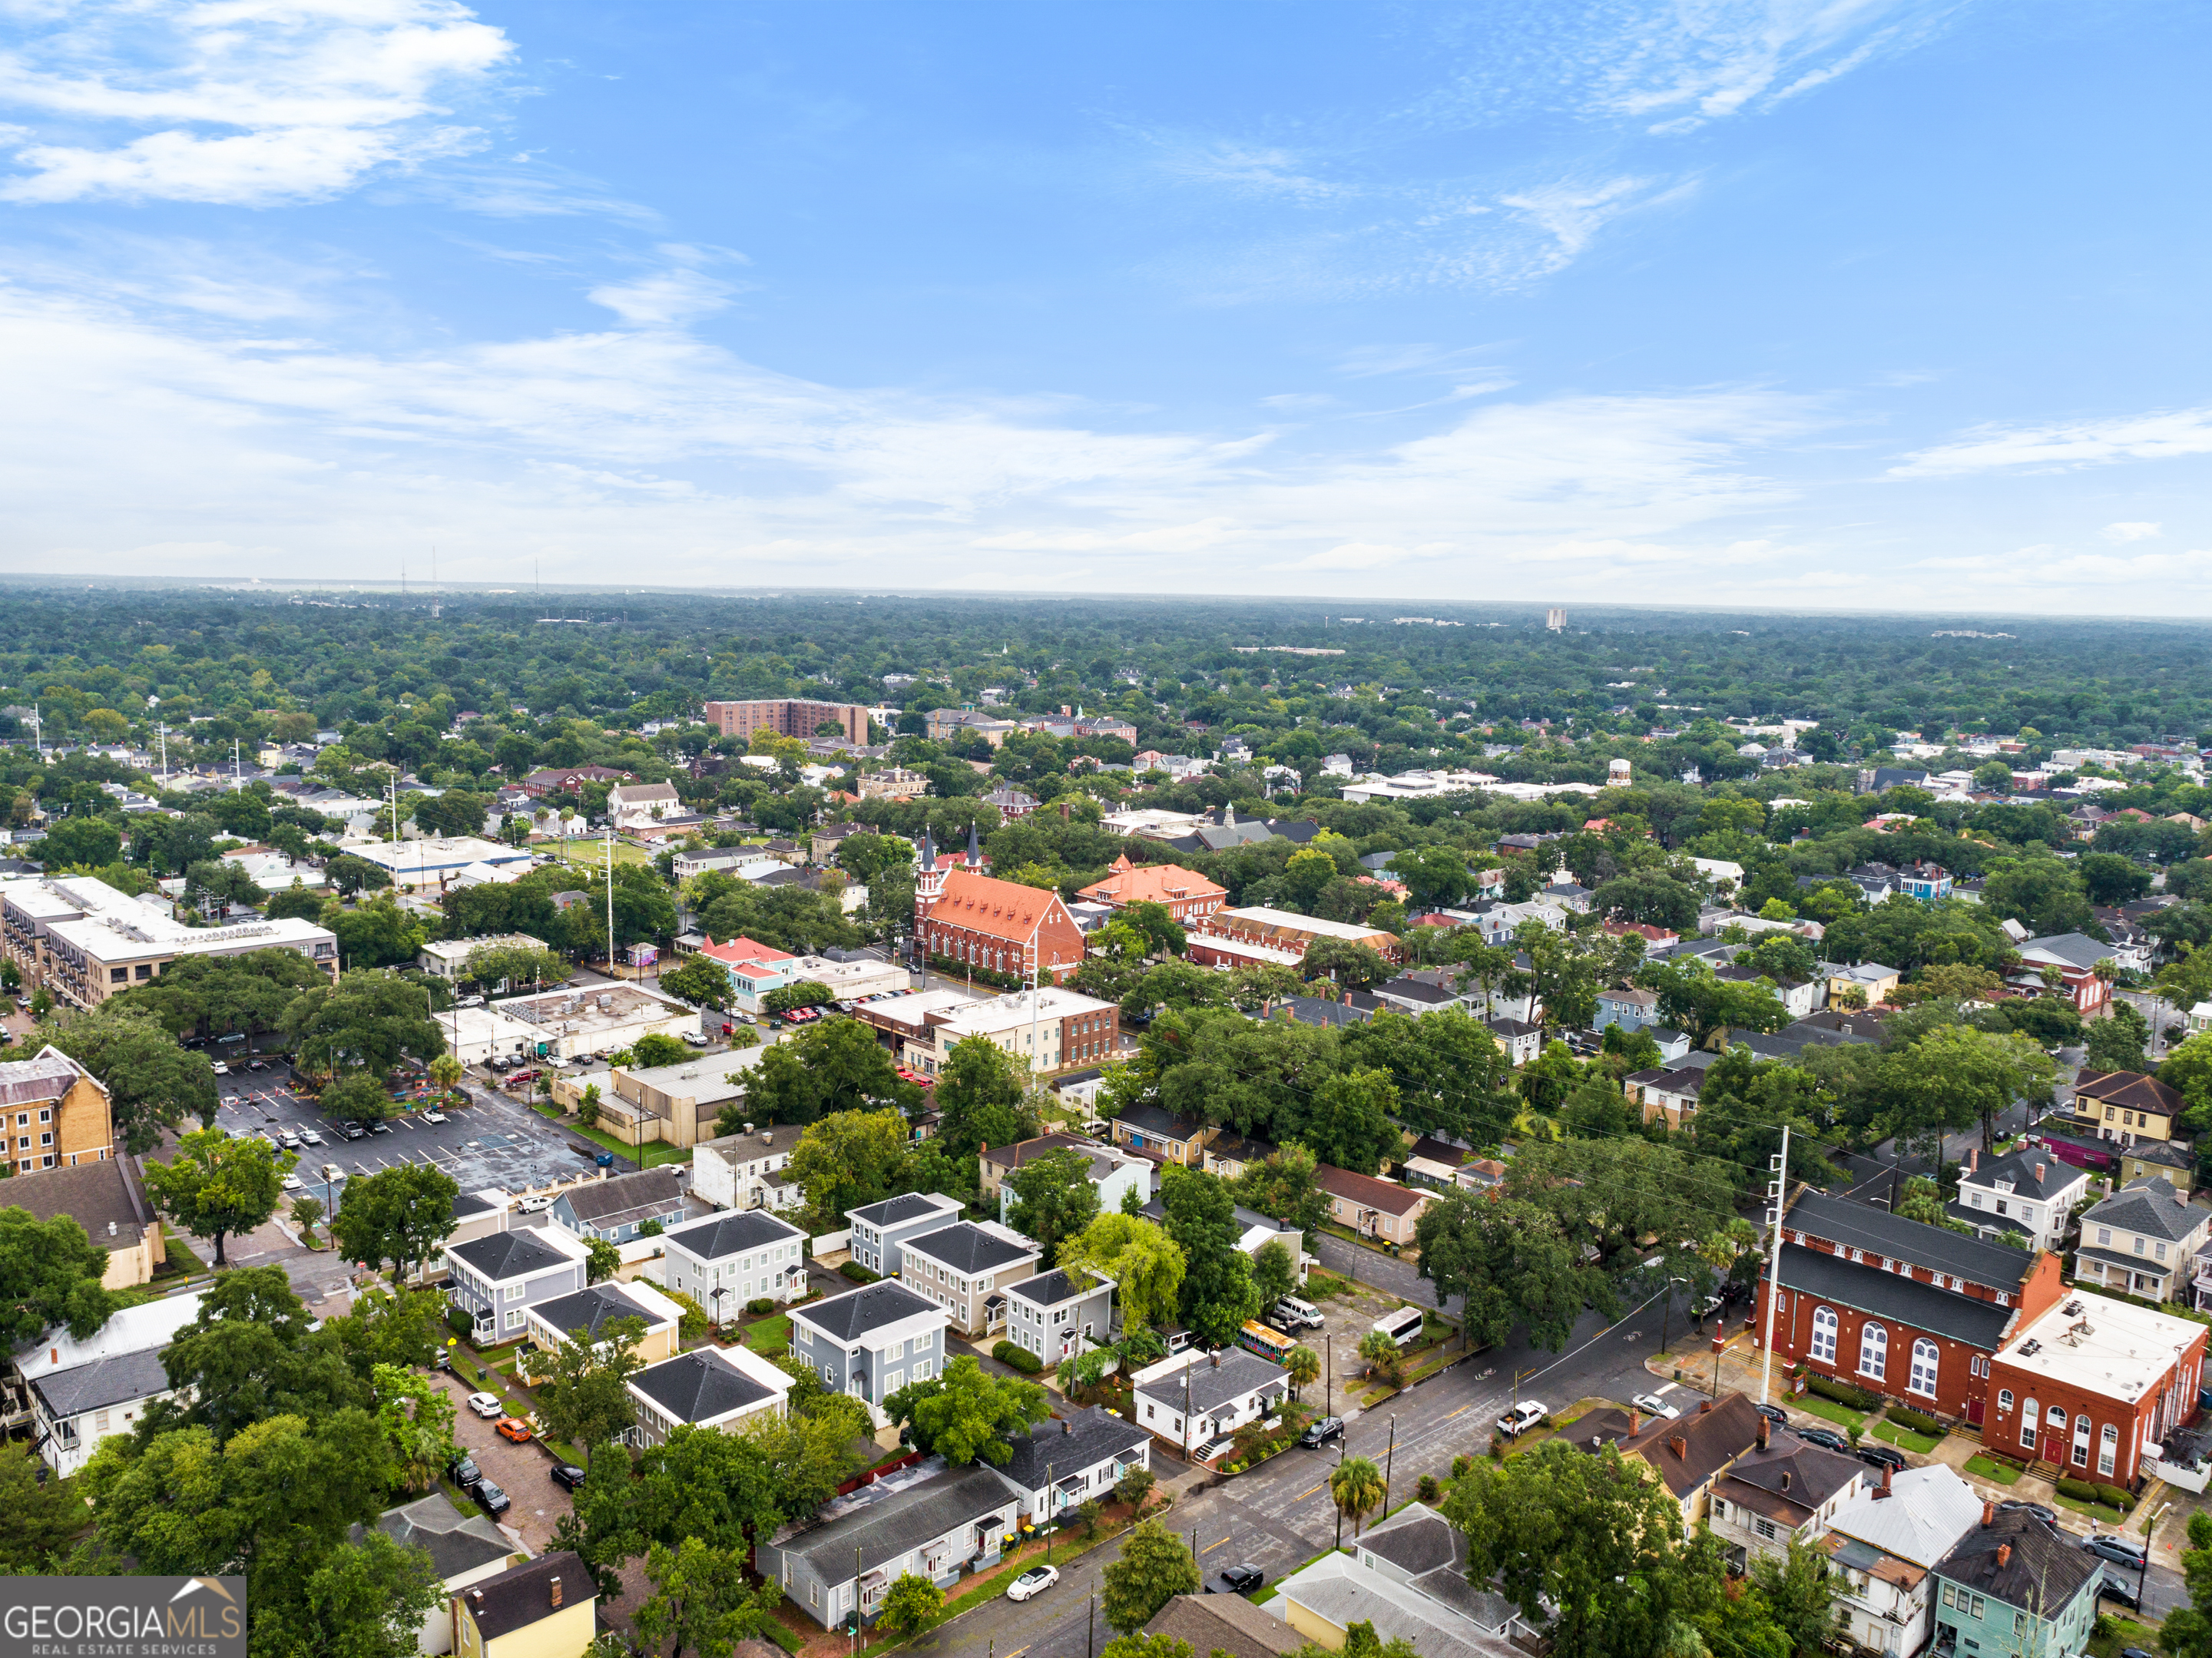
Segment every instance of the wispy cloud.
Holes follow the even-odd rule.
[[[2119,544],[2154,538],[2161,535],[2163,526],[2159,523],[2137,521],[2123,521],[2108,524],[2101,532],[2105,539]]]
[[[33,20],[54,24],[0,58],[0,105],[25,120],[13,143],[20,173],[0,183],[0,197],[32,203],[112,197],[261,206],[328,197],[354,186],[374,171],[465,153],[483,141],[480,128],[453,121],[442,99],[480,88],[513,52],[503,33],[449,0],[200,0],[199,3],[149,5],[133,0],[90,0]]]
[[[2201,408],[2072,422],[2021,427],[1990,425],[1976,428],[1960,440],[1919,451],[1888,470],[1892,477],[1927,477],[2012,469],[2059,471],[2127,461],[2162,459],[2212,453],[2212,409]]]

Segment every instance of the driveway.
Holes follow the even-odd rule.
[[[455,1440],[476,1459],[480,1468],[508,1494],[514,1506],[499,1520],[519,1533],[534,1554],[544,1552],[550,1545],[552,1532],[561,1515],[573,1511],[570,1494],[551,1482],[550,1473],[556,1459],[536,1441],[516,1446],[497,1435],[492,1422],[477,1417],[464,1402],[473,1390],[455,1376],[434,1372],[434,1380],[453,1396],[456,1413]],[[483,1512],[471,1502],[464,1504],[471,1511]]]

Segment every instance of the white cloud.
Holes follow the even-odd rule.
[[[2120,521],[2106,525],[2101,532],[2104,538],[2110,542],[2123,544],[2155,538],[2162,533],[2162,525],[2157,523],[2137,521]]]
[[[0,58],[0,103],[34,123],[16,140],[15,160],[26,171],[0,185],[0,196],[30,203],[113,197],[254,205],[325,198],[354,186],[374,170],[464,153],[482,141],[478,128],[448,122],[441,99],[477,88],[512,54],[504,33],[449,0],[210,0],[163,6],[125,0],[88,0],[52,17],[55,27]]]
[[[1982,426],[1959,440],[1917,452],[1888,470],[1893,477],[1937,477],[2014,468],[2057,471],[2131,460],[2160,459],[2212,453],[2212,410],[2202,408],[2034,427]]]
[[[590,290],[587,297],[635,327],[678,327],[723,309],[738,288],[734,284],[708,275],[701,267],[714,257],[696,249],[679,245],[665,245],[659,251],[668,262],[665,269],[624,282],[603,284]]]
[[[1352,542],[1310,554],[1305,557],[1278,567],[1288,570],[1335,570],[1353,571],[1374,569],[1403,562],[1409,556],[1407,550],[1396,545]]]

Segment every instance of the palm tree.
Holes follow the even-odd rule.
[[[1403,1355],[1392,1337],[1380,1330],[1371,1330],[1359,1340],[1358,1354],[1368,1361],[1370,1375],[1379,1369],[1387,1380],[1395,1382],[1401,1368]]]
[[[1303,1388],[1316,1381],[1321,1374],[1322,1367],[1319,1357],[1307,1346],[1299,1345],[1291,1348],[1283,1361],[1291,1384],[1293,1399],[1297,1398]]]
[[[429,1078],[442,1093],[450,1095],[457,1086],[463,1074],[463,1066],[456,1057],[449,1052],[439,1055],[431,1060],[428,1069]]]
[[[1347,1514],[1354,1518],[1356,1537],[1365,1515],[1382,1507],[1387,1491],[1381,1470],[1368,1457],[1346,1459],[1331,1474],[1328,1480],[1330,1494],[1337,1510],[1336,1540],[1340,1546],[1342,1521]]]

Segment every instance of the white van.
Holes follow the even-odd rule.
[[[1420,1308],[1410,1305],[1374,1320],[1372,1328],[1388,1335],[1401,1350],[1419,1341],[1425,1322],[1425,1315]]]
[[[1322,1327],[1326,1321],[1318,1309],[1311,1303],[1296,1297],[1285,1296],[1279,1299],[1273,1309],[1270,1321],[1279,1328],[1293,1327],[1310,1330]]]

